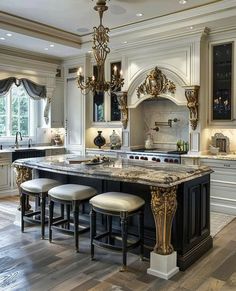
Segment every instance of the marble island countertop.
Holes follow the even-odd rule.
[[[65,174],[109,180],[114,180],[163,187],[168,187],[180,184],[180,183],[194,179],[211,173],[212,171],[208,166],[189,166],[170,164],[158,164],[154,162],[138,161],[123,159],[113,159],[109,162],[94,165],[92,164],[88,165],[85,163],[69,163],[69,159],[80,159],[83,157],[72,154],[67,154],[65,155],[60,155],[36,158],[18,159],[12,164],[15,166],[23,166],[36,169]],[[89,159],[87,155],[84,159]]]

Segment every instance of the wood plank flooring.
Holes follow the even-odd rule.
[[[86,234],[80,237],[80,253],[75,253],[73,238],[59,233],[55,233],[52,245],[46,240],[40,240],[40,231],[38,226],[27,227],[24,235],[20,231],[20,227],[13,224],[14,218],[14,211],[18,204],[17,198],[5,198],[0,200],[0,204],[3,210],[0,210],[0,290],[39,291],[45,291],[50,290],[59,291],[76,290],[87,291],[128,291],[132,290],[139,291],[180,290],[184,291],[195,290],[201,291],[214,290],[236,290],[236,219],[234,220],[214,237],[214,248],[205,255],[185,272],[180,272],[168,281],[160,279],[146,273],[149,263],[148,261],[139,261],[138,256],[131,254],[128,255],[128,264],[129,268],[127,272],[119,272],[119,268],[121,261],[120,255],[115,253],[108,253],[99,249],[95,250],[95,261],[90,261],[89,254],[89,236]]]

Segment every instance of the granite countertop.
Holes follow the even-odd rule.
[[[168,187],[180,184],[180,183],[194,179],[211,173],[212,171],[208,166],[190,166],[170,164],[158,164],[154,162],[146,161],[137,161],[125,159],[113,159],[109,162],[93,165],[92,164],[88,165],[84,163],[71,164],[68,160],[77,158],[81,160],[82,158],[87,159],[92,158],[88,156],[84,157],[72,154],[68,154],[62,155],[35,158],[19,159],[14,162],[13,165],[24,166],[32,168],[65,174],[102,179],[120,181],[150,185],[162,187]]]
[[[229,154],[219,154],[215,155],[211,154],[205,154],[193,155],[189,154],[183,155],[180,157],[189,158],[195,158],[208,159],[225,160],[233,161],[236,160],[236,155],[235,153],[231,153]]]

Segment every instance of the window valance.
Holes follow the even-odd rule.
[[[42,85],[40,85],[32,81],[25,78],[18,79],[14,77],[10,77],[10,78],[0,80],[0,96],[4,96],[10,89],[13,83],[17,86],[23,85],[27,93],[32,99],[39,100],[42,98],[47,98],[46,93],[46,87]]]
[[[46,86],[40,85],[28,79],[24,78],[18,79],[14,77],[10,77],[5,79],[0,80],[0,97],[2,97],[6,95],[10,89],[13,84],[13,83],[17,86],[23,85],[27,93],[32,99],[37,100],[46,99],[46,104],[44,110],[44,118],[47,124],[49,120],[48,115],[49,117],[49,109],[51,100],[47,96]]]

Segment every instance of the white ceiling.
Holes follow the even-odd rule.
[[[0,0],[0,12],[6,13],[28,20],[43,24],[79,36],[90,33],[93,26],[98,26],[98,14],[93,9],[97,1],[85,0]],[[119,27],[127,28],[131,24],[138,22],[137,25],[142,24],[147,20],[171,14],[185,10],[192,11],[193,8],[221,1],[209,0],[190,0],[184,5],[180,5],[178,0],[112,0],[107,2],[109,9],[104,15],[104,25],[114,30]],[[0,38],[4,36],[5,40],[0,40],[0,46],[23,49],[47,55],[61,58],[75,55],[79,53],[81,49],[66,45],[55,43],[55,40],[45,39],[37,34],[37,38],[32,34],[27,33],[26,29],[20,31],[18,27],[16,31],[12,26],[9,30],[0,22]],[[13,32],[11,37],[6,36],[6,32]],[[137,17],[136,13],[143,13],[143,17]],[[51,43],[55,44],[53,48],[49,47]]]

